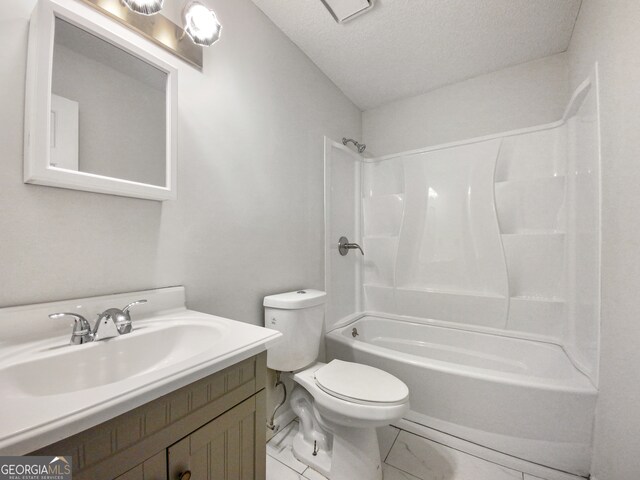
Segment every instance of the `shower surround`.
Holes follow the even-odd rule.
[[[329,293],[327,356],[369,363],[391,371],[410,385],[412,411],[406,418],[522,459],[583,475],[588,473],[592,422],[598,383],[600,226],[600,177],[597,70],[576,90],[562,119],[552,124],[403,153],[368,159],[327,150],[327,236],[326,287]],[[530,349],[554,348],[554,359],[536,366],[535,355],[526,356],[526,342],[521,348],[523,358],[505,342],[492,342],[491,335],[536,343]],[[340,233],[361,242],[366,256],[338,257],[333,246]],[[487,417],[498,425],[492,432],[491,421],[472,422],[463,396],[487,403]],[[370,316],[411,323],[414,328],[392,327],[376,337],[369,334]],[[461,329],[478,335],[432,337],[422,325]],[[518,414],[517,399],[508,397],[517,385],[524,388],[521,399],[540,398]],[[360,322],[364,334],[356,339],[342,333]],[[505,375],[499,365],[518,364],[518,378]],[[549,416],[551,404],[574,415]],[[491,407],[501,403],[512,408],[503,410],[506,419]],[[449,351],[448,360],[431,357],[437,352]],[[567,370],[566,381],[556,378],[558,369]],[[530,416],[526,426],[516,419],[517,415]],[[455,390],[457,398],[435,398]],[[495,368],[488,366],[487,358],[493,357]],[[477,386],[465,393],[465,384]],[[413,332],[406,339],[400,332]],[[535,406],[548,404],[545,411]],[[461,378],[476,378],[465,383]]]

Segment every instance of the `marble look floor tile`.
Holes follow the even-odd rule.
[[[408,473],[402,471],[388,464],[383,463],[383,474],[384,480],[420,480],[419,478],[412,475]]]
[[[522,480],[522,473],[492,463],[450,448],[415,435],[401,431],[387,458],[387,463],[403,471],[418,477],[423,480]]]
[[[312,480],[329,480],[324,476],[312,468],[310,466],[308,469],[303,472],[303,476],[305,479]]]
[[[298,472],[294,471],[271,456],[267,456],[266,463],[266,480],[304,480],[304,477]]]
[[[382,427],[376,429],[379,443],[381,460],[384,462],[390,450],[400,431],[398,428],[389,425]]]
[[[298,431],[298,422],[294,421],[285,427],[272,438],[267,444],[267,454],[273,457],[280,462],[299,473],[303,473],[307,466],[296,459],[293,454],[292,449],[292,443],[294,437]]]

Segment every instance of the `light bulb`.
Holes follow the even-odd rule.
[[[184,8],[184,19],[185,31],[195,44],[203,46],[210,46],[220,38],[221,26],[214,12],[198,1],[193,1]]]
[[[145,15],[152,15],[158,13],[162,8],[165,0],[122,0],[125,5],[134,12],[139,13]]]

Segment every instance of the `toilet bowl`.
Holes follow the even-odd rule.
[[[387,425],[401,418],[409,410],[408,389],[404,383],[384,371],[360,364],[334,360],[328,364],[317,363],[292,375],[296,385],[291,400],[291,406],[300,420],[300,428],[293,442],[293,452],[296,457],[332,480],[343,480],[352,479],[373,480],[382,479],[382,473],[376,427]],[[346,381],[350,376],[352,381]]]
[[[286,373],[296,384],[288,402],[300,420],[300,428],[293,441],[294,456],[332,480],[381,480],[382,472],[376,427],[387,425],[401,418],[409,409],[409,389],[403,382],[387,372],[370,366],[338,360],[334,360],[326,364],[317,362],[324,318],[324,292],[313,290],[302,290],[265,297],[265,326],[281,331],[285,338],[277,345],[269,349],[267,355],[267,367]]]

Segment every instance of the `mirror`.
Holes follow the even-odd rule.
[[[158,49],[144,38],[138,37],[98,12],[71,0],[40,0],[31,21],[28,77],[25,152],[25,182],[37,184],[158,200],[175,199],[175,153],[176,69],[159,57]]]
[[[63,20],[56,17],[52,74],[51,153],[50,166],[160,186],[166,186],[165,170],[166,164],[166,73],[101,39]]]

